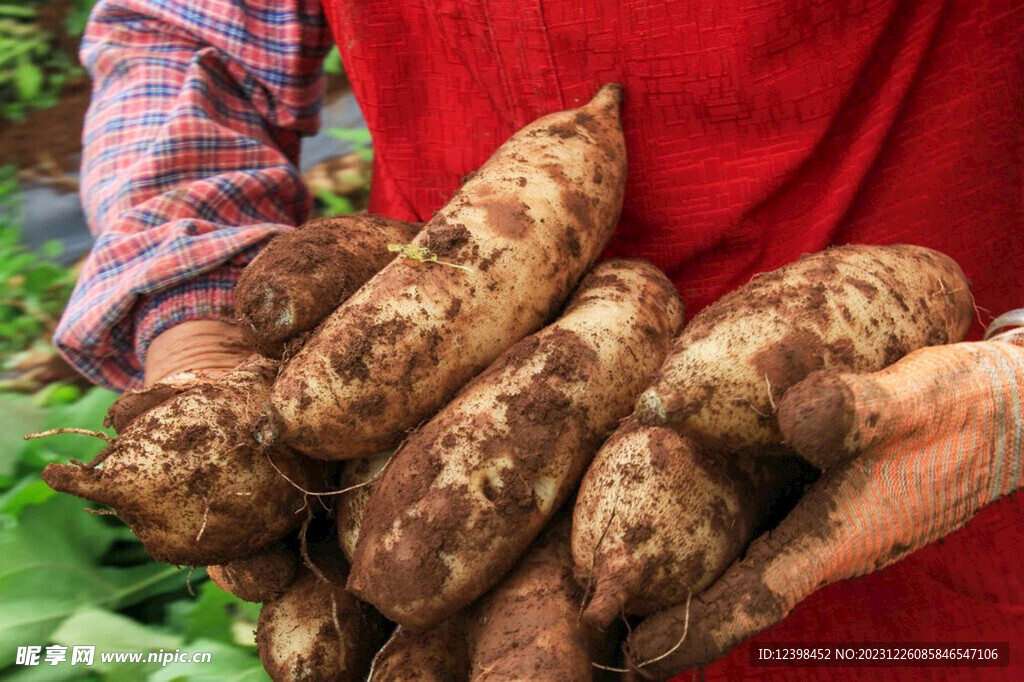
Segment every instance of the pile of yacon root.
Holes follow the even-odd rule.
[[[597,260],[617,224],[625,190],[626,152],[619,118],[620,88],[607,84],[583,107],[544,116],[513,135],[424,226],[365,216],[319,220],[272,241],[247,269],[237,289],[237,312],[258,354],[222,379],[186,378],[122,396],[108,416],[119,436],[92,462],[49,465],[43,476],[52,487],[108,506],[133,529],[153,558],[178,565],[207,566],[212,579],[239,597],[263,603],[257,634],[260,657],[274,680],[587,680],[619,670],[646,677],[670,673],[630,653],[633,637],[688,616],[688,604],[721,575],[759,533],[778,522],[820,472],[791,449],[791,433],[831,427],[807,422],[821,410],[786,398],[787,390],[808,378],[826,382],[834,371],[876,371],[918,348],[963,339],[974,311],[968,285],[958,266],[940,253],[913,246],[847,246],[826,250],[756,277],[685,324],[683,306],[672,283],[652,264],[633,260]]]

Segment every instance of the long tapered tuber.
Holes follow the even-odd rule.
[[[389,264],[335,311],[287,364],[272,391],[273,420],[282,439],[306,454],[327,459],[345,459],[370,455],[397,445],[406,433],[446,403],[466,383],[512,344],[538,329],[557,311],[584,273],[599,256],[617,223],[623,197],[626,160],[619,115],[620,88],[604,86],[587,105],[541,118],[514,134],[425,226],[412,243],[448,265],[401,256]]]
[[[569,496],[601,442],[629,412],[634,399],[658,367],[682,322],[682,305],[673,286],[656,267],[641,261],[610,260],[597,265],[578,288],[561,319],[515,345],[398,449],[368,498],[348,587],[391,619],[410,627],[425,627],[438,622],[477,598],[500,579]]]
[[[642,424],[670,426],[720,453],[782,441],[776,418],[777,403],[788,389],[816,370],[877,371],[919,347],[961,341],[975,313],[968,280],[953,260],[928,248],[906,245],[878,246],[854,245],[831,248],[757,277],[700,312],[677,339],[675,347],[652,385],[637,401],[636,412]]]

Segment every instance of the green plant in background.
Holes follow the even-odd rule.
[[[353,189],[349,194],[357,194],[365,197],[369,190],[373,154],[372,141],[369,131],[365,128],[330,128],[327,133],[335,139],[347,142],[351,145],[355,163],[348,163],[341,167],[333,170],[332,184]],[[315,196],[323,206],[322,214],[326,216],[341,215],[350,215],[358,211],[351,197],[328,189],[323,188],[315,190]],[[348,157],[342,157],[342,162]]]
[[[190,576],[189,570],[152,561],[128,527],[114,517],[87,513],[82,500],[52,491],[39,475],[48,462],[89,461],[106,445],[101,439],[69,433],[25,442],[22,434],[65,427],[107,432],[101,422],[117,394],[101,388],[82,389],[72,383],[54,382],[32,394],[4,391],[0,380],[0,679],[13,681],[92,680],[167,682],[174,680],[267,680],[255,651],[253,632],[260,607],[240,601],[209,582],[201,568]],[[12,359],[12,351],[43,345],[64,304],[74,273],[45,259],[57,255],[57,246],[46,246],[44,254],[35,254],[18,244],[19,222],[17,194],[12,170],[0,169],[0,318],[0,356]],[[95,645],[94,665],[16,665],[18,646],[52,646]],[[99,652],[148,652],[161,650],[211,653],[211,664],[101,663]]]
[[[98,387],[83,392],[72,386],[56,384],[34,395],[0,393],[0,614],[0,678],[12,680],[130,680],[267,679],[256,654],[253,634],[259,607],[236,599],[206,580],[204,573],[153,562],[128,528],[115,518],[86,513],[81,500],[52,491],[40,478],[41,469],[51,461],[91,460],[106,443],[84,435],[64,434],[25,442],[22,433],[60,427],[97,430],[116,394]],[[94,666],[25,667],[14,664],[17,646],[94,645],[98,652],[176,650],[212,653],[211,664],[101,664],[97,655]],[[189,594],[189,580],[197,596]]]
[[[74,0],[64,20],[64,29],[68,36],[80,37],[83,33],[90,13],[98,0]]]
[[[330,128],[328,131],[331,137],[350,143],[353,148],[353,152],[357,154],[364,162],[368,163],[372,162],[374,157],[371,134],[367,128]]]
[[[329,190],[317,190],[315,194],[317,200],[322,204],[321,215],[326,216],[351,215],[357,212],[351,200],[347,197],[339,195]]]
[[[76,271],[58,263],[60,243],[48,241],[37,254],[20,243],[22,228],[15,168],[0,167],[0,679],[16,682],[80,680],[168,682],[172,680],[267,680],[255,650],[253,632],[260,607],[241,601],[217,588],[202,571],[153,562],[132,532],[120,520],[76,498],[54,492],[40,478],[47,463],[92,459],[105,444],[102,440],[68,433],[26,442],[22,434],[57,428],[76,428],[103,432],[102,420],[117,394],[100,388],[84,388],[65,371],[68,381],[27,380],[21,372],[26,363],[38,367],[58,358],[48,342],[73,287]],[[0,123],[55,104],[68,81],[84,76],[66,37],[81,35],[94,0],[0,0]],[[94,665],[17,665],[18,646],[69,646],[96,646]],[[211,653],[211,664],[102,663],[100,652],[149,652],[161,650]]]
[[[55,327],[70,295],[75,279],[74,270],[53,262],[61,254],[61,243],[55,240],[45,243],[39,254],[30,251],[21,244],[21,234],[15,175],[12,169],[0,167],[0,369],[9,363],[15,354],[28,348],[36,341],[48,337]]]
[[[333,46],[328,53],[325,58],[323,66],[324,72],[329,75],[336,76],[344,75],[344,69],[342,64],[337,46]]]
[[[58,46],[58,36],[39,24],[39,9],[45,2],[13,2],[9,0],[0,0],[0,103],[0,118],[21,119],[33,108],[43,108],[56,105],[61,90],[71,79],[83,77],[84,73],[74,55]],[[68,12],[61,30],[68,36],[77,37],[84,31],[85,22],[96,0],[75,0],[66,4]]]

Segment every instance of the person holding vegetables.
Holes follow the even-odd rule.
[[[233,288],[245,266],[269,238],[305,221],[311,202],[297,169],[299,139],[315,131],[323,92],[322,59],[335,42],[373,137],[376,155],[369,211],[398,220],[425,221],[506,137],[540,115],[580,105],[604,82],[621,82],[629,171],[621,222],[606,254],[648,259],[670,275],[692,314],[764,271],[838,243],[908,243],[928,246],[953,257],[971,280],[980,318],[970,338],[982,338],[981,318],[1024,305],[1024,124],[1024,1],[921,0],[622,3],[508,0],[500,3],[311,0],[187,3],[182,0],[100,0],[82,44],[82,60],[94,78],[94,95],[86,126],[82,198],[97,239],[56,337],[57,348],[85,377],[116,389],[136,388],[185,371],[229,371],[250,353],[234,321]],[[959,365],[932,372],[917,365],[875,409],[887,413],[892,430],[887,441],[860,455],[867,466],[886,461],[887,485],[912,499],[886,506],[854,485],[818,489],[847,513],[850,531],[823,542],[823,528],[811,527],[780,556],[750,556],[694,601],[689,643],[659,663],[659,675],[703,664],[706,679],[766,678],[736,644],[760,632],[759,642],[995,642],[1024,643],[1024,571],[1018,553],[1024,498],[1019,493],[1024,432],[1024,360],[1008,361],[992,342],[976,341]],[[924,509],[934,525],[895,555],[875,556],[865,534],[900,531]],[[974,476],[967,498],[950,495],[943,479],[928,474],[955,460]],[[848,670],[817,668],[802,672],[817,679],[848,678]],[[767,596],[760,578],[765,573],[815,579],[776,582]],[[969,418],[950,420],[958,403],[973,405]],[[872,679],[895,679],[894,668],[868,670]],[[669,623],[661,648],[679,637]]]

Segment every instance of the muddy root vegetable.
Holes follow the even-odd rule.
[[[247,557],[290,532],[301,523],[304,516],[294,513],[304,505],[304,494],[283,477],[308,490],[323,490],[329,483],[326,463],[306,458],[284,447],[270,452],[258,448],[251,436],[264,405],[277,367],[272,361],[254,358],[215,382],[200,384],[156,405],[130,421],[118,437],[89,464],[48,464],[42,476],[50,487],[111,507],[135,532],[152,558],[180,565],[216,565]]]
[[[629,412],[634,400],[660,364],[682,322],[682,305],[669,279],[646,262],[614,260],[598,264],[579,287],[562,318],[514,346],[405,442],[375,485],[366,506],[348,588],[394,621],[413,628],[425,628],[442,620],[479,597],[506,573],[571,493],[599,445]]]
[[[396,256],[386,248],[389,243],[405,244],[413,238],[421,225],[391,220],[377,216],[356,215],[319,219],[305,224],[297,230],[274,238],[243,272],[235,291],[236,311],[246,340],[267,357],[280,358],[285,344],[300,334],[311,330],[361,286]]]
[[[298,579],[277,599],[264,604],[261,610],[257,631],[258,652],[268,674],[277,682],[289,682],[303,680],[364,680],[374,654],[386,638],[386,623],[372,608],[359,602],[343,589],[348,569],[339,547],[337,530],[331,518],[311,517],[299,533],[300,551],[304,566]]]
[[[517,680],[539,682],[588,682],[595,676],[592,661],[608,664],[615,651],[619,632],[615,627],[601,632],[582,623],[579,618],[579,604],[583,593],[572,577],[572,562],[569,550],[569,526],[568,517],[544,533],[533,545],[510,574],[471,611],[469,634],[471,653],[470,681],[479,682],[490,680]]]
[[[387,451],[373,457],[348,461],[343,464],[340,485],[341,490],[353,488],[340,496],[337,502],[337,523],[340,545],[346,559],[351,563],[354,558],[366,505],[374,485],[371,481],[380,474],[392,455],[392,451]]]
[[[263,603],[274,599],[281,595],[293,581],[298,571],[299,558],[293,550],[278,542],[263,549],[251,556],[220,565],[208,566],[207,573],[212,581],[226,591],[245,601]]]
[[[132,420],[153,408],[179,395],[204,383],[209,383],[212,378],[191,373],[177,375],[139,391],[125,391],[110,407],[104,419],[104,426],[113,428],[118,433],[124,431]]]
[[[403,255],[390,263],[333,313],[284,368],[275,384],[263,440],[280,438],[306,454],[330,460],[369,456],[397,445],[404,435],[452,398],[458,389],[517,341],[541,327],[562,304],[579,279],[599,255],[617,223],[623,196],[626,158],[619,117],[620,87],[608,84],[585,106],[543,117],[514,134],[424,227]]]
[[[602,447],[583,480],[576,501],[572,534],[574,569],[577,581],[592,592],[582,620],[601,628],[624,614],[645,615],[685,601],[692,594],[698,594],[720,576],[750,542],[762,519],[770,515],[771,507],[812,477],[811,469],[794,456],[777,455],[770,458],[708,456],[688,439],[665,427],[646,427],[630,419]]]
[[[399,626],[374,658],[368,682],[464,682],[468,676],[469,664],[464,617],[456,616],[422,632],[412,632]]]
[[[699,313],[684,330],[652,387],[639,398],[636,412],[644,424],[670,426],[722,453],[782,440],[774,414],[777,403],[788,389],[816,370],[867,372],[880,370],[916,348],[960,341],[968,331],[974,312],[969,283],[955,262],[934,250],[910,245],[878,246],[855,245],[832,248],[757,277]]]
[[[320,580],[314,574],[306,572],[288,588],[282,596],[264,605],[261,610],[257,630],[258,653],[266,671],[275,682],[290,682],[324,680],[360,682],[364,680],[374,653],[385,637],[385,626],[378,614],[358,602],[339,585]]]

